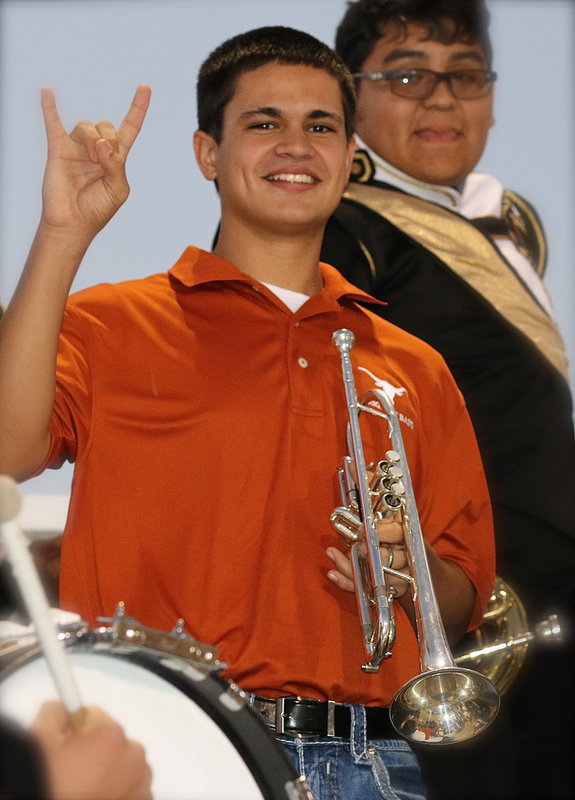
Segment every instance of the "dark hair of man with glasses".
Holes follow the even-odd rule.
[[[420,754],[432,800],[532,800],[575,797],[573,769],[574,726],[563,709],[575,709],[573,670],[575,662],[573,626],[575,603],[575,453],[571,399],[564,348],[542,278],[547,258],[546,236],[533,206],[495,177],[476,170],[492,127],[496,78],[489,32],[489,11],[483,0],[359,0],[350,3],[336,33],[336,50],[355,77],[357,93],[356,132],[357,146],[350,185],[326,229],[321,259],[338,267],[346,278],[388,305],[372,306],[378,314],[431,344],[446,360],[464,396],[476,430],[492,498],[496,536],[498,573],[526,609],[528,629],[555,612],[568,640],[561,644],[531,644],[521,670],[514,666],[499,721],[481,742],[470,747],[433,749],[431,755]],[[493,643],[501,646],[522,632],[503,626]],[[541,708],[550,716],[542,731]],[[510,159],[514,149],[524,142],[510,143]],[[506,664],[518,651],[509,649]]]
[[[380,38],[393,27],[406,37],[410,25],[420,25],[425,39],[448,45],[458,42],[467,43],[479,43],[488,68],[492,63],[492,47],[489,32],[489,14],[484,4],[473,0],[445,0],[439,3],[432,0],[361,0],[348,4],[348,9],[337,30],[336,49],[352,73],[358,72]]]

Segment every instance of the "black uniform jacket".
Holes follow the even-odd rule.
[[[480,446],[494,508],[497,544],[501,553],[528,545],[541,553],[536,541],[528,543],[520,527],[548,533],[565,543],[566,561],[575,564],[575,440],[573,431],[571,394],[566,380],[528,336],[497,311],[493,304],[431,251],[375,211],[354,200],[344,199],[327,225],[321,259],[339,268],[346,278],[379,299],[387,301],[387,306],[373,305],[372,310],[432,345],[443,355],[466,400]],[[463,225],[473,226],[460,215],[442,209],[442,213],[453,213]],[[441,453],[437,453],[437,469],[441,471]],[[520,584],[530,579],[526,575],[517,577]]]

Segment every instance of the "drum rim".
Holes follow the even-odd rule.
[[[62,640],[66,647],[74,651],[102,655],[134,664],[153,673],[193,700],[218,726],[238,753],[251,773],[265,800],[277,800],[304,796],[301,778],[281,745],[267,726],[249,707],[241,690],[217,672],[204,672],[198,680],[196,673],[200,672],[194,664],[181,657],[123,642],[115,642],[110,635],[110,629],[100,629],[94,630],[74,630],[72,636],[65,636]],[[40,644],[30,643],[28,638],[28,643],[0,656],[0,683],[30,662],[42,657],[43,653]],[[220,697],[226,693],[231,695],[238,703],[237,711],[221,702]],[[188,670],[194,670],[195,679],[189,676]]]

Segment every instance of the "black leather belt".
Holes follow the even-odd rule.
[[[254,710],[270,728],[274,729],[276,733],[290,735],[297,737],[334,737],[349,738],[351,727],[351,712],[349,707],[332,701],[323,702],[308,698],[290,697],[282,697],[274,700],[251,695],[250,704]],[[388,708],[365,707],[366,715],[366,735],[368,739],[396,739],[400,737],[391,724]]]

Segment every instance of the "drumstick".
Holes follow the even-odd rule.
[[[24,602],[35,629],[57,690],[75,728],[80,729],[83,723],[85,712],[63,644],[57,637],[57,632],[51,616],[47,597],[28,547],[28,539],[16,520],[21,508],[21,496],[15,481],[8,476],[0,475],[0,531],[3,543]]]

